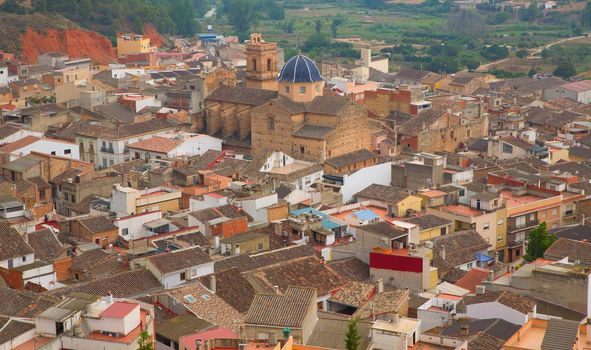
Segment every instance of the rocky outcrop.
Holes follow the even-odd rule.
[[[165,39],[152,25],[146,24],[143,31],[143,35],[146,36],[150,38],[151,45],[155,46],[159,48],[163,46],[165,43]]]

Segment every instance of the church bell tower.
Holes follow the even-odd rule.
[[[246,44],[247,64],[247,80],[246,87],[277,91],[277,83],[276,78],[278,74],[277,65],[277,43],[268,43],[263,40],[261,33],[252,33],[250,36],[250,41]]]

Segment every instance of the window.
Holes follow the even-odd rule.
[[[483,224],[483,230],[489,230],[490,226],[488,222],[487,222]]]
[[[51,151],[51,155],[56,155],[56,151]]]
[[[306,92],[306,87],[304,86],[300,86],[299,90],[300,94],[305,94]]]
[[[185,272],[181,272],[180,275],[180,280],[184,280],[182,281],[186,280],[186,274]]]
[[[319,93],[319,86],[317,83],[315,86],[315,92],[318,93]]]
[[[516,227],[518,228],[525,227],[526,217],[524,216],[520,216],[516,218]]]
[[[556,215],[557,213],[557,208],[552,208],[552,215]]]
[[[471,269],[473,267],[473,263],[471,261],[470,263],[466,263],[468,264],[466,265],[468,269]]]
[[[263,244],[264,243],[258,243],[257,248],[258,251],[262,251],[264,247]]]
[[[71,154],[71,149],[66,149],[65,151],[64,149],[64,154]]]
[[[274,124],[274,117],[268,117],[268,128],[269,130],[273,130],[275,129]]]
[[[461,197],[465,196],[465,191],[464,189],[460,189],[459,192],[459,196]]]
[[[140,158],[140,153],[139,152],[135,152],[134,159],[140,159],[141,157]]]
[[[471,130],[469,129],[467,129],[466,134],[467,138],[470,138],[471,136]]]
[[[503,241],[503,236],[497,236],[497,242],[499,242]]]
[[[499,225],[503,225],[504,223],[504,219],[499,219],[497,223]]]
[[[129,231],[128,233],[128,228],[123,228],[122,231],[122,235],[124,236],[128,235]]]
[[[256,72],[257,70],[257,61],[258,60],[254,59],[252,61],[253,72]]]
[[[446,227],[442,227],[441,229],[440,227],[440,235],[446,235]]]
[[[23,256],[22,258],[22,262],[26,262],[26,256]]]
[[[305,147],[304,146],[300,146],[300,153],[303,154],[305,153]]]
[[[72,194],[71,197],[71,201],[72,203],[76,203],[76,199],[74,194]]]
[[[269,57],[267,60],[267,71],[272,71],[272,61]]]
[[[505,143],[503,143],[502,150],[503,153],[512,154],[513,152],[513,146],[509,144]]]
[[[519,257],[521,254],[521,252],[519,248],[517,251],[516,249],[516,257]]]
[[[290,91],[290,87],[289,86],[285,86],[285,93],[289,93]]]

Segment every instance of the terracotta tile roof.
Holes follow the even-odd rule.
[[[324,163],[329,165],[335,168],[341,168],[353,164],[355,164],[369,160],[380,157],[379,155],[366,149],[362,149],[351,152],[335,157],[330,158],[325,160]]]
[[[274,294],[260,294],[256,295],[244,321],[245,324],[284,327],[302,328],[304,321],[311,309],[311,305],[315,305],[317,297],[316,290],[312,288],[290,286],[286,291],[284,295]]]
[[[419,217],[411,218],[404,221],[409,222],[415,224],[419,226],[421,230],[425,230],[434,228],[451,224],[451,221],[431,214],[426,215],[418,216]]]
[[[354,312],[353,317],[360,319],[364,319],[383,314],[398,312],[400,311],[403,304],[409,300],[409,291],[402,289],[385,290],[384,292],[375,294],[371,299]]]
[[[480,284],[487,279],[489,274],[488,270],[475,267],[466,273],[465,275],[455,282],[455,285],[465,289],[473,292],[475,290],[476,286]]]
[[[328,265],[334,270],[339,273],[348,280],[360,282],[365,282],[369,280],[370,276],[370,270],[369,265],[365,263],[361,260],[355,257],[351,257],[345,259],[329,262]]]
[[[231,256],[220,260],[216,260],[214,264],[214,272],[222,271],[227,269],[234,268],[238,269],[238,271],[243,272],[255,269],[259,267],[258,263],[246,253],[242,253],[237,255]]]
[[[204,264],[209,263],[213,261],[210,256],[199,247],[193,247],[185,249],[172,251],[148,257],[147,259],[163,274],[165,274],[182,270]]]
[[[444,116],[447,112],[441,110],[435,109],[422,110],[418,115],[411,119],[406,122],[400,126],[399,131],[402,135],[415,136],[421,133],[425,129],[427,129],[433,124],[440,118]]]
[[[183,142],[180,140],[156,136],[151,138],[140,141],[133,143],[128,144],[128,148],[138,149],[150,151],[160,153],[167,153],[173,150]]]
[[[2,309],[1,313],[6,316],[25,317],[34,317],[38,315],[48,308],[54,305],[60,299],[56,297],[47,295],[37,294],[27,290],[17,290],[8,288],[0,287],[0,305],[2,305]]]
[[[393,203],[397,203],[406,198],[410,195],[410,191],[405,188],[394,186],[389,186],[377,184],[372,184],[367,187],[353,196],[357,198],[370,199]]]
[[[101,249],[95,249],[74,257],[72,261],[71,269],[73,273],[90,273],[93,279],[96,279],[102,276],[112,275],[123,271],[127,269],[125,265],[117,261],[117,255],[108,253]]]
[[[299,128],[292,133],[293,136],[298,137],[304,138],[317,139],[321,140],[325,139],[337,129],[330,127],[305,124]]]
[[[534,145],[526,141],[521,139],[514,136],[507,136],[500,139],[504,142],[517,147],[527,150],[534,147]]]
[[[61,254],[64,248],[52,231],[48,229],[44,229],[38,231],[32,232],[27,234],[27,241],[28,243],[34,251],[36,258],[47,261],[50,261],[57,257],[60,253]]]
[[[249,283],[236,268],[232,268],[223,271],[217,272],[213,274],[199,277],[199,281],[205,286],[212,290],[211,281],[212,276],[215,276],[216,286],[215,294],[225,301],[238,311],[245,314],[248,310],[253,300],[256,293],[255,289]]]
[[[0,127],[0,139],[2,139],[2,140],[14,134],[20,130],[20,128],[14,127],[9,125],[5,125]]]
[[[559,238],[545,251],[544,256],[545,258],[555,260],[560,260],[566,257],[572,262],[579,260],[583,265],[591,266],[591,243],[579,241],[563,238]]]
[[[541,350],[569,350],[573,348],[577,341],[577,337],[579,330],[580,322],[552,318],[548,320],[548,324],[541,346]]]
[[[0,317],[0,344],[5,344],[12,341],[19,336],[35,328],[35,324],[33,323],[19,321],[6,317]]]
[[[434,251],[433,266],[438,267],[440,275],[448,270],[468,262],[476,260],[475,253],[479,251],[486,250],[491,246],[480,234],[474,230],[465,230],[451,234],[434,238]],[[445,249],[445,260],[442,256]]]
[[[107,231],[116,230],[117,228],[112,221],[105,216],[99,215],[98,216],[94,216],[86,218],[78,219],[78,222],[90,232],[93,233],[99,233]]]
[[[343,350],[347,349],[345,342],[346,336],[348,330],[349,318],[336,315],[333,313],[327,313],[319,311],[318,314],[318,319],[311,334],[306,343],[306,345],[318,347],[326,349],[336,349]],[[358,349],[367,349],[372,340],[369,337],[371,330],[372,322],[360,321],[357,324],[358,335],[360,336]]]
[[[312,256],[293,259],[264,267],[245,273],[245,276],[252,285],[260,292],[271,292],[276,285],[281,291],[286,291],[289,286],[308,287],[317,289],[319,295],[326,295],[346,285],[348,281],[325,264],[319,258]]]
[[[329,300],[342,304],[357,307],[359,307],[366,303],[372,296],[375,290],[375,286],[370,283],[356,282],[352,282],[347,285],[341,288],[335,292],[330,296]]]
[[[30,254],[34,253],[33,249],[28,245],[20,234],[13,228],[10,225],[5,219],[0,222],[0,261],[16,258]]]
[[[206,100],[217,101],[255,106],[258,106],[277,97],[277,92],[273,91],[237,86],[230,86],[222,85],[210,93],[206,98]]]
[[[8,153],[12,153],[22,148],[32,144],[40,140],[40,138],[39,137],[28,135],[30,136],[25,136],[25,137],[2,147],[0,147],[0,152]]]
[[[498,302],[523,314],[529,314],[527,313],[532,312],[536,304],[534,299],[508,291],[487,291],[487,293],[464,297],[462,302],[464,305],[468,305],[491,302]]]
[[[276,250],[253,255],[251,255],[252,260],[260,267],[266,266],[278,263],[280,263],[297,258],[303,257],[320,256],[316,250],[312,246],[308,245],[297,245],[283,248]]]
[[[181,303],[197,316],[219,326],[227,328],[237,332],[239,331],[244,319],[244,315],[240,313],[221,298],[203,286],[199,283],[193,283],[185,286],[167,291],[174,299]]]
[[[358,226],[357,229],[362,231],[369,232],[373,233],[377,235],[390,237],[395,238],[408,234],[406,231],[394,225],[384,221],[375,223],[363,225]]]
[[[128,138],[134,136],[158,132],[159,131],[169,130],[178,126],[179,122],[173,119],[157,118],[146,121],[137,123],[123,125],[117,128],[112,128],[88,123],[82,128],[76,131],[76,135],[91,137],[102,137],[111,140]]]
[[[506,341],[522,327],[499,318],[492,318],[490,319],[479,319],[461,320],[441,330],[440,334],[447,336],[466,338],[472,338],[482,332],[499,339]],[[462,326],[468,326],[468,335],[462,333]]]
[[[102,296],[106,296],[110,292],[116,297],[121,298],[128,297],[135,297],[156,291],[162,288],[161,284],[156,279],[151,272],[145,269],[139,269],[110,276],[94,281],[80,283],[49,291],[44,293],[48,295],[59,296],[65,296],[73,292],[80,292]]]
[[[505,344],[505,340],[500,339],[488,334],[484,332],[479,332],[468,341],[468,348],[472,349],[487,350],[497,350],[502,349],[504,344]]]
[[[222,206],[195,211],[189,214],[198,220],[204,223],[216,219],[225,217],[232,219],[242,217],[247,215],[243,210],[234,206],[230,204]]]

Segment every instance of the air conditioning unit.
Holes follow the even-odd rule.
[[[425,248],[429,249],[433,249],[433,242],[431,241],[425,241],[424,244]]]
[[[481,295],[485,294],[485,286],[483,285],[477,285],[475,289],[476,293],[476,294]]]

